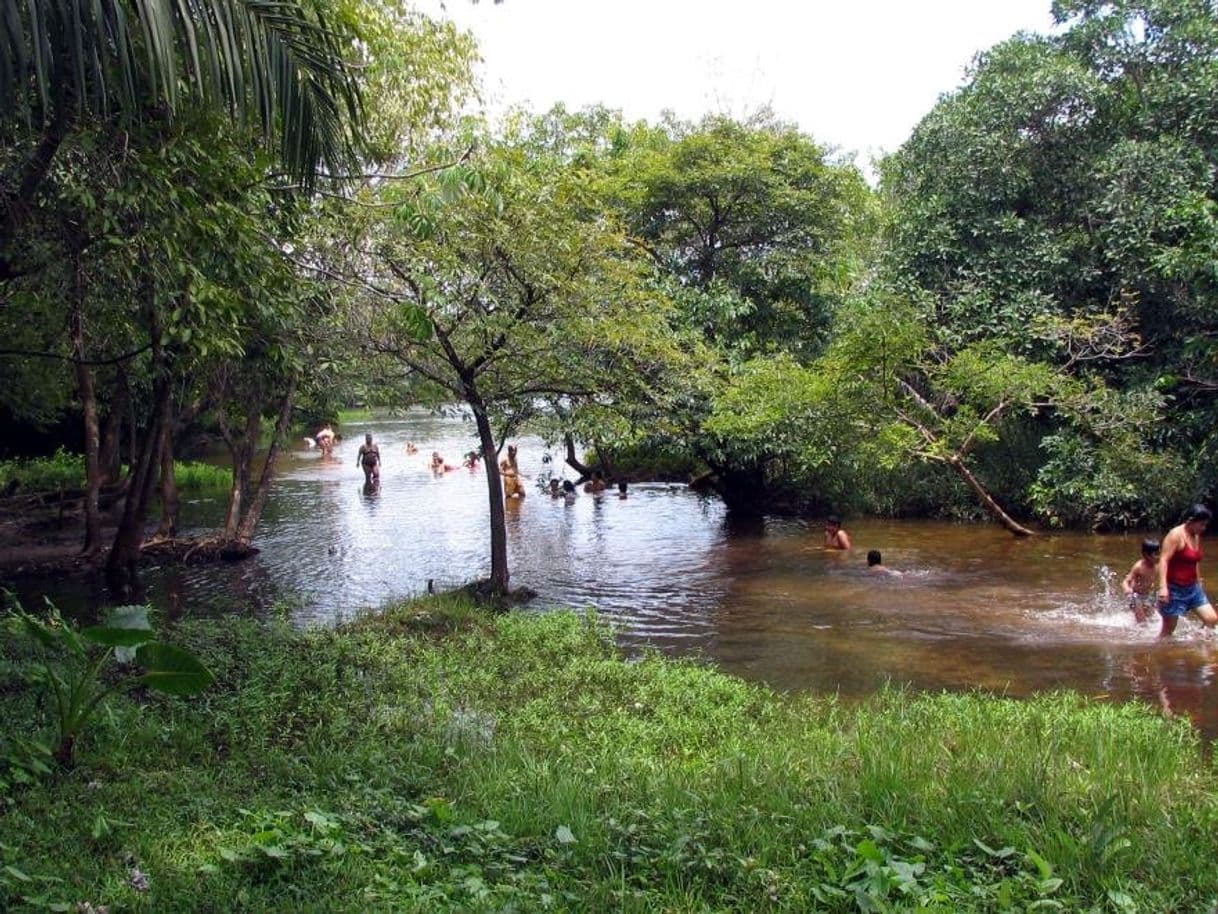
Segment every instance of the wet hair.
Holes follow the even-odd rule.
[[[829,515],[825,521],[825,525],[840,527],[841,525],[841,518],[837,515]]]
[[[620,480],[617,485],[619,493],[625,494],[628,489],[628,485],[626,480]]]
[[[366,433],[365,437],[366,441],[366,442],[371,443],[373,437],[371,433]]]
[[[1151,538],[1143,540],[1141,547],[1141,551],[1143,555],[1147,555],[1161,552],[1161,544],[1159,540]]]
[[[882,564],[882,556],[880,550],[870,550],[867,554],[867,561],[868,567]]]
[[[575,485],[571,480],[567,479],[562,481],[562,487],[564,492],[571,493],[575,491]]]
[[[1184,516],[1184,522],[1209,522],[1212,518],[1212,513],[1208,507],[1200,503],[1196,503],[1187,510]]]

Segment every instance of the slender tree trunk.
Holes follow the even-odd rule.
[[[233,481],[225,524],[223,540],[233,543],[237,540],[243,514],[250,495],[250,482],[252,465],[260,429],[261,411],[259,403],[248,403],[244,429],[238,434],[225,433],[233,460]]]
[[[116,484],[121,476],[121,465],[120,442],[129,393],[126,371],[120,364],[117,369],[114,395],[107,415],[101,442],[99,461],[103,484]]]
[[[1021,525],[1004,510],[971,472],[960,457],[954,456],[947,461],[975,493],[985,508],[1003,527],[1017,537],[1035,536],[1035,531]]]
[[[577,485],[582,482],[591,477],[591,469],[579,460],[576,451],[573,435],[567,432],[564,436],[564,441],[566,452],[566,463],[580,475],[576,483]]]
[[[256,527],[268,498],[274,476],[276,462],[281,449],[282,442],[288,430],[298,380],[294,376],[290,382],[282,400],[274,431],[256,488],[251,496],[237,532],[237,541],[243,546],[248,547],[252,542]]]
[[[70,322],[73,353],[77,385],[83,413],[86,479],[84,508],[85,520],[85,532],[82,554],[96,556],[101,550],[101,524],[99,502],[101,475],[99,459],[99,425],[94,376],[90,367],[85,363],[84,316],[85,279],[80,251],[73,251],[73,287],[74,301]]]
[[[163,426],[167,420],[168,408],[172,395],[170,381],[163,371],[155,386],[154,412],[137,459],[133,465],[124,510],[106,566],[108,586],[116,600],[129,601],[139,598],[137,566],[148,506],[159,475],[156,470],[159,464]]]
[[[507,556],[506,525],[502,481],[495,456],[497,452],[492,427],[484,404],[471,379],[464,383],[466,399],[473,411],[484,458],[483,462],[487,478],[491,542],[491,571],[489,583],[492,593],[502,594],[508,591],[509,573]]]
[[[72,103],[64,98],[55,101],[55,115],[44,129],[40,141],[22,167],[16,191],[0,196],[0,281],[17,276],[20,272],[9,258],[16,238],[28,219],[35,198],[51,168],[58,151],[72,124]]]
[[[174,458],[174,422],[171,395],[166,418],[161,430],[160,465],[160,492],[162,507],[162,519],[156,535],[159,537],[172,538],[176,536],[180,501],[175,475]]]

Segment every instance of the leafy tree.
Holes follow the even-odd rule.
[[[627,349],[654,308],[641,279],[643,262],[611,220],[597,214],[581,170],[549,156],[536,155],[509,135],[506,139],[481,138],[477,153],[459,166],[414,183],[385,188],[380,202],[392,205],[382,218],[374,219],[350,247],[361,253],[348,266],[348,281],[361,284],[361,327],[370,348],[471,408],[487,476],[491,552],[490,593],[502,594],[508,585],[504,498],[497,457],[505,441],[538,413],[540,398],[595,396],[602,382],[601,362],[586,355]]]
[[[1061,31],[1051,36],[1019,35],[978,57],[967,84],[934,107],[901,150],[883,164],[883,183],[889,214],[883,281],[915,304],[941,345],[953,350],[996,337],[1022,356],[1040,361],[1067,358],[1029,330],[1047,319],[1085,319],[1128,307],[1144,346],[1137,357],[1104,364],[1103,378],[1141,404],[1168,395],[1165,424],[1144,424],[1142,440],[1113,448],[1055,437],[1046,443],[1049,460],[1036,490],[1039,505],[1063,502],[1050,491],[1067,480],[1063,460],[1115,487],[1106,495],[1093,489],[1091,522],[1158,515],[1130,505],[1122,494],[1130,477],[1157,478],[1165,468],[1148,456],[1166,451],[1193,455],[1194,483],[1171,476],[1181,499],[1211,488],[1216,351],[1214,253],[1218,246],[1214,176],[1218,163],[1218,118],[1213,101],[1218,91],[1218,18],[1205,0],[1063,0],[1052,7]],[[1139,470],[1128,463],[1131,453],[1147,455]],[[1050,423],[1043,431],[1059,437],[1063,429]]]

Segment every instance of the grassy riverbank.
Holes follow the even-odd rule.
[[[5,490],[15,482],[15,493],[21,495],[40,492],[81,489],[85,486],[85,463],[83,455],[70,453],[61,449],[54,456],[26,459],[0,460],[0,490]],[[175,480],[180,492],[226,490],[231,484],[231,470],[227,467],[196,461],[175,461]]]
[[[440,598],[338,631],[300,632],[243,621],[191,622],[164,633],[205,656],[217,683],[198,699],[112,698],[97,727],[80,742],[77,770],[10,786],[0,808],[0,909],[86,902],[119,911],[569,911],[1208,911],[1218,895],[1218,791],[1193,731],[1136,705],[1115,707],[1060,695],[1028,701],[889,693],[854,708],[828,699],[786,698],[696,665],[653,658],[623,663],[597,624],[572,614],[482,617],[456,598]],[[10,671],[0,672],[1,778],[14,781],[12,736],[39,731],[46,718]]]

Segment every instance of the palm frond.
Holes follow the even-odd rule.
[[[276,149],[287,172],[307,184],[320,169],[339,174],[349,170],[357,152],[362,113],[361,95],[352,70],[345,64],[337,36],[320,15],[308,12],[296,0],[0,0],[0,111],[17,112],[36,128],[69,114],[138,118],[154,107],[172,116],[186,94],[220,106],[255,125]]]

